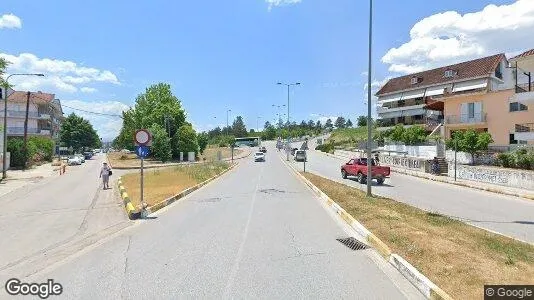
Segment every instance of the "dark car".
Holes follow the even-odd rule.
[[[91,152],[84,152],[83,154],[86,160],[91,159],[93,155],[93,153]]]
[[[263,146],[259,148],[259,151],[264,153],[268,152],[267,151],[266,147]]]
[[[291,155],[294,156],[296,151],[300,149],[297,148],[292,148],[291,151]]]

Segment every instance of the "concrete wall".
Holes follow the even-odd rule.
[[[387,155],[379,155],[380,164],[395,167],[412,170],[423,172],[430,172],[430,164],[427,159],[414,157],[389,156]]]
[[[407,152],[406,156],[416,157],[428,159],[433,159],[437,154],[437,149],[435,145],[423,146],[416,146],[396,145],[386,145],[382,148],[387,151],[392,151]],[[405,155],[398,153],[400,154],[391,153],[391,155]]]
[[[475,181],[523,189],[534,190],[534,172],[530,171],[496,168],[490,167],[457,165],[457,178],[462,179]],[[454,165],[449,163],[448,177],[454,177]]]
[[[188,152],[188,161],[190,162],[194,162],[195,160],[195,152]]]
[[[491,165],[494,163],[495,159],[493,155],[491,154],[486,154],[482,153],[475,156],[475,164],[480,164]],[[460,164],[465,164],[469,165],[474,163],[471,156],[469,153],[461,152],[457,152],[457,163]],[[446,153],[445,157],[446,159],[449,164],[454,163],[454,151],[450,150],[447,150]]]

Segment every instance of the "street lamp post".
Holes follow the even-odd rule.
[[[369,25],[368,58],[368,81],[367,90],[368,94],[367,105],[368,110],[367,115],[367,183],[367,196],[370,197],[372,196],[372,174],[371,169],[372,165],[371,160],[371,139],[372,135],[371,128],[372,124],[371,113],[371,87],[372,65],[372,21],[373,11],[372,7],[373,1],[369,0],[370,7],[369,8]]]
[[[229,127],[228,129],[229,123],[228,124],[229,120],[229,112],[231,112],[231,110],[227,110],[227,115],[226,122],[227,120],[226,125],[227,135],[229,135]]]
[[[46,75],[39,73],[15,73],[17,74],[12,74],[7,77],[4,83],[4,91],[5,95],[4,104],[4,112],[3,129],[4,133],[3,140],[3,166],[2,179],[5,179],[7,176],[7,102],[9,85],[9,81],[10,77],[15,76],[37,76],[42,77]]]
[[[300,85],[300,82],[292,83],[285,83],[279,82],[276,84],[281,85],[286,85],[287,87],[287,121],[289,125],[289,108],[290,90],[290,86],[295,86]],[[289,139],[290,141],[289,134],[289,127],[288,129],[288,133],[286,149],[287,157],[287,161],[289,161]]]

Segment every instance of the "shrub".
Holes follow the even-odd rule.
[[[25,160],[23,152],[23,139],[21,138],[16,137],[14,138],[8,138],[7,145],[7,152],[10,152],[10,166],[13,167],[19,168],[24,166],[24,162]]]
[[[497,161],[500,166],[507,168],[511,168],[515,167],[515,160],[512,154],[508,153],[499,153],[497,157]]]
[[[51,139],[44,137],[33,136],[28,139],[28,147],[30,150],[29,154],[33,154],[29,157],[34,161],[51,161],[53,155],[54,145],[53,141]]]

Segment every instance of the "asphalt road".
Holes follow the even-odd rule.
[[[153,214],[151,219],[144,220],[84,249],[73,256],[25,279],[25,281],[42,282],[51,277],[64,286],[63,298],[100,299],[105,298],[141,298],[145,299],[182,298],[232,298],[285,299],[308,298],[389,299],[421,299],[422,295],[398,272],[382,260],[374,250],[352,251],[335,239],[349,236],[344,227],[332,218],[315,196],[282,162],[272,144],[268,144],[267,162],[254,163],[251,158],[242,160],[237,168],[180,201]]]
[[[118,192],[115,187],[109,190],[102,190],[101,183],[98,177],[100,168],[104,158],[104,154],[98,154],[84,164],[67,168],[67,173],[61,176],[54,176],[34,183],[0,196],[0,230],[1,234],[0,245],[1,252],[0,259],[0,278],[23,276],[37,271],[45,267],[54,259],[66,255],[78,248],[81,240],[92,235],[112,232],[127,226],[129,222],[121,205],[113,195]]]
[[[373,180],[373,194],[384,196],[428,211],[435,212],[454,217],[476,226],[516,238],[527,242],[534,243],[534,201],[448,184],[436,182],[393,172],[383,186],[377,186]],[[355,178],[342,180],[340,172],[340,166],[349,160],[331,157],[311,149],[308,153],[308,161],[306,165],[306,171],[361,189],[366,191],[366,185],[362,185],[355,181]],[[303,167],[302,163],[294,163],[301,171]]]

